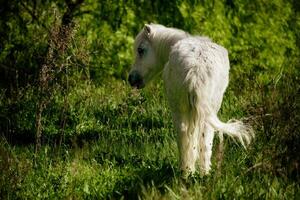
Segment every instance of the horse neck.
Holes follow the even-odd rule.
[[[172,46],[180,40],[184,38],[188,37],[188,34],[180,30],[169,28],[162,28],[164,29],[157,30],[157,31],[155,34],[154,39],[156,42],[156,44],[154,46],[157,56],[160,61],[160,65],[164,66],[167,61],[169,60],[169,56],[171,49]]]

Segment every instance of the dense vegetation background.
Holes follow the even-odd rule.
[[[300,3],[296,0],[215,0],[211,1],[199,0],[150,1],[136,0],[9,0],[0,0],[0,199],[134,199],[138,198],[149,199],[295,199],[300,197],[299,184],[300,145],[299,122],[300,98],[299,70],[300,66]],[[132,47],[135,35],[149,21],[183,29],[191,33],[208,36],[228,49],[231,63],[230,82],[219,116],[224,120],[243,117],[255,127],[256,138],[247,151],[229,139],[225,141],[225,150],[222,165],[218,167],[215,158],[211,175],[204,177],[196,175],[185,181],[181,180],[178,168],[178,154],[168,107],[165,101],[161,81],[157,81],[141,91],[132,90],[127,84],[126,79],[133,57]]]

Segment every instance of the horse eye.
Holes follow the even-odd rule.
[[[137,50],[137,51],[140,57],[141,56],[144,54],[145,50],[143,48],[139,47]]]

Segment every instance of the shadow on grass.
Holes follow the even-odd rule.
[[[152,165],[140,168],[132,177],[125,177],[117,183],[114,189],[113,195],[106,198],[111,199],[111,198],[115,199],[119,199],[122,197],[126,199],[138,199],[139,195],[141,195],[142,187],[145,186],[155,186],[162,194],[166,191],[164,185],[169,184],[177,177],[179,176],[179,172],[175,171],[171,163],[164,162],[159,164],[161,166],[157,167],[157,163],[152,163]]]

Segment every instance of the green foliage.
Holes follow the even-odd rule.
[[[235,74],[245,73],[260,81],[266,82],[280,74],[286,63],[286,57],[296,57],[297,48],[299,21],[299,15],[296,9],[297,3],[292,1],[288,2],[280,0],[272,1],[211,1],[202,1],[178,0],[174,2],[164,1],[108,1],[86,1],[75,14],[79,34],[87,40],[86,49],[89,53],[91,78],[99,84],[108,76],[126,79],[127,72],[132,62],[132,46],[134,37],[145,23],[155,22],[184,29],[195,34],[207,35],[217,42],[222,44],[229,49],[231,61]],[[2,11],[5,17],[1,24],[1,49],[0,61],[6,66],[15,68],[19,70],[26,68],[28,76],[35,74],[47,47],[47,32],[57,17],[65,11],[63,2],[57,1],[47,1],[43,4],[37,3],[36,5],[25,1],[25,3],[7,3],[6,10]],[[17,12],[17,16],[11,15],[12,12]],[[10,63],[13,59],[15,63]],[[23,80],[19,77],[18,81]]]

